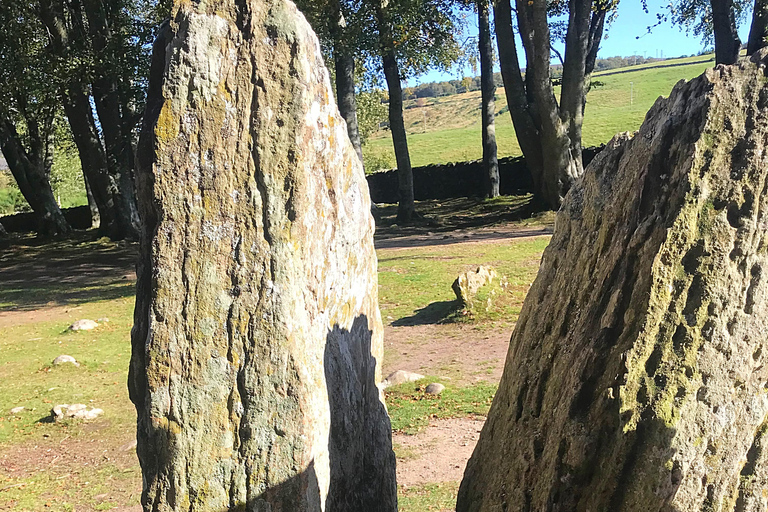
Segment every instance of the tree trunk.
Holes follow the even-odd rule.
[[[67,90],[63,95],[64,108],[81,162],[83,173],[90,187],[100,220],[99,231],[112,238],[119,239],[114,194],[117,187],[107,170],[106,159],[93,116],[90,102],[88,96],[81,90],[84,86],[73,80],[69,85]]]
[[[363,162],[362,146],[357,116],[357,109],[355,91],[355,60],[345,36],[346,23],[341,8],[340,2],[336,1],[333,5],[335,12],[331,14],[337,20],[332,26],[334,46],[333,50],[334,56],[337,101],[339,110],[347,125],[347,131],[351,142],[361,162]]]
[[[543,158],[542,149],[539,138],[539,129],[532,116],[524,81],[521,72],[512,21],[512,10],[509,0],[500,0],[494,3],[494,17],[502,79],[504,84],[505,94],[516,136],[526,161],[527,166],[532,178],[534,195],[537,200],[541,200],[542,179],[543,171]]]
[[[526,77],[526,88],[528,96],[532,101],[532,115],[539,129],[539,140],[542,150],[541,188],[538,192],[544,203],[556,210],[573,182],[580,176],[581,164],[571,152],[571,142],[568,132],[568,123],[563,121],[554,93],[550,69],[550,35],[547,14],[547,2],[533,2],[529,5],[528,0],[517,0],[518,23],[527,58]],[[570,60],[569,52],[568,39],[566,39],[566,60]],[[570,17],[574,17],[576,13],[571,8]]]
[[[711,0],[711,3],[715,41],[715,48],[716,64],[734,64],[738,60],[741,43],[737,32],[734,9],[732,0]]]
[[[102,2],[98,0],[85,0],[84,4],[87,17],[90,36],[95,52],[100,58],[100,66],[92,83],[94,101],[102,130],[108,170],[117,186],[114,197],[116,212],[117,230],[116,235],[120,238],[139,239],[139,217],[135,196],[133,158],[133,149],[131,139],[132,126],[125,128],[127,112],[124,111],[119,92],[119,74],[105,64],[113,62],[119,71],[121,56],[118,51],[122,48],[118,35],[111,24]]]
[[[412,168],[408,148],[407,137],[403,117],[403,106],[401,80],[391,32],[391,21],[387,13],[386,3],[377,1],[376,5],[382,62],[389,93],[389,102],[388,109],[390,126],[398,171],[398,184],[399,198],[397,220],[398,224],[406,224],[412,221],[415,211]]]
[[[500,196],[500,183],[495,132],[495,86],[493,78],[493,49],[491,41],[488,0],[477,0],[479,28],[479,45],[481,76],[482,114],[482,134],[484,177],[486,181],[486,192],[489,198]]]
[[[517,137],[533,179],[535,200],[556,210],[570,187],[584,173],[581,158],[581,130],[590,74],[593,68],[602,34],[607,6],[594,6],[592,0],[570,0],[563,80],[560,105],[556,100],[550,72],[550,36],[547,15],[547,2],[531,2],[527,0],[517,0],[516,8],[519,31],[525,52],[527,64],[525,79],[521,75],[511,16],[512,12],[510,0],[499,0],[495,5],[496,29],[501,67],[509,107]]]
[[[748,39],[747,54],[750,55],[763,48],[768,46],[768,0],[755,0],[752,22]]]
[[[86,193],[91,216],[91,229],[99,229],[101,221],[99,211],[87,174],[83,173],[84,184],[86,189]]]
[[[21,192],[29,204],[37,218],[37,232],[43,235],[52,235],[69,233],[71,228],[62,214],[51,187],[49,178],[52,149],[52,142],[50,135],[51,126],[43,127],[41,135],[42,140],[32,141],[35,151],[28,153],[24,148],[14,126],[6,119],[0,119],[0,148],[17,183]]]

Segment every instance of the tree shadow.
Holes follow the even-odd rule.
[[[410,326],[436,324],[444,323],[451,317],[462,309],[463,303],[457,299],[450,301],[439,301],[431,303],[423,308],[417,310],[414,315],[397,319],[390,324],[397,327],[404,326]]]
[[[136,244],[104,242],[96,238],[93,233],[75,233],[72,237],[62,240],[42,240],[38,238],[18,238],[0,255],[0,311],[27,311],[50,305],[77,304],[99,300],[107,300],[132,296],[135,292],[134,279],[134,269],[136,258]]]
[[[330,486],[326,501],[326,512],[395,512],[397,508],[395,465],[395,458],[391,442],[391,424],[376,381],[376,359],[371,355],[372,333],[369,329],[367,316],[357,316],[349,330],[335,326],[327,335],[324,358],[324,367],[331,419],[329,442],[330,472]]]

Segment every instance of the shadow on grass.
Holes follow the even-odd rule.
[[[455,317],[462,309],[463,305],[460,300],[455,299],[451,301],[440,301],[434,302],[416,311],[414,315],[398,319],[392,322],[392,326],[409,326],[435,324],[445,323]]]
[[[93,301],[108,300],[132,296],[135,292],[135,276],[134,271],[137,245],[128,243],[114,243],[101,239],[96,239],[94,234],[80,232],[64,240],[42,240],[38,238],[20,237],[11,240],[7,247],[0,254],[0,312],[34,310],[45,306],[79,304]]]

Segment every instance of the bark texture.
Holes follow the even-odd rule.
[[[146,116],[139,145],[138,197],[143,221],[129,390],[138,412],[137,449],[144,477],[143,507],[147,511],[396,511],[395,465],[389,421],[379,388],[383,336],[377,301],[377,270],[369,195],[362,168],[337,109],[317,39],[294,5],[286,0],[239,2],[221,0],[202,4],[177,2],[170,25],[155,42]]]
[[[735,18],[733,0],[711,0],[712,18],[715,42],[715,52],[716,64],[734,64],[738,59],[741,42],[739,38]]]
[[[720,66],[687,83],[677,84],[669,98],[656,101],[636,135],[620,134],[591,163],[581,181],[570,191],[557,217],[555,231],[511,339],[504,375],[459,491],[457,511],[754,511],[767,510],[768,450],[764,450],[768,428],[768,338],[768,151],[768,89],[765,85],[765,50],[755,62],[742,61],[738,66]]]
[[[493,76],[493,49],[491,37],[488,0],[477,0],[479,33],[478,40],[481,70],[481,90],[482,104],[481,108],[483,159],[486,183],[486,189],[488,197],[492,198],[500,195],[499,187],[500,182],[495,131],[495,86]]]

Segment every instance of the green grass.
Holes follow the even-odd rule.
[[[37,469],[12,473],[0,470],[0,509],[39,511],[103,510],[137,504],[141,470],[129,450],[114,460],[116,448],[131,439],[135,431],[135,410],[129,400],[126,387],[134,299],[130,290],[134,284],[117,273],[95,274],[82,278],[57,270],[129,257],[132,249],[102,240],[90,241],[84,239],[41,244],[32,238],[2,254],[0,261],[14,285],[0,288],[0,312],[20,315],[17,321],[0,326],[0,382],[0,450],[3,454],[24,453],[25,447],[50,446],[55,454],[62,446],[89,450],[99,463],[85,466],[78,459],[48,464],[39,460],[31,466]],[[468,319],[480,327],[492,325],[499,320],[514,321],[528,287],[534,277],[548,237],[532,239],[379,250],[380,288],[383,316],[410,317],[433,304],[454,299],[450,285],[460,271],[482,264],[490,264],[509,278],[510,290],[493,311],[480,313]],[[497,386],[483,382],[467,387],[449,384],[439,397],[424,394],[425,381],[388,389],[386,395],[393,428],[405,433],[416,433],[432,419],[486,414]],[[456,489],[454,483],[401,489],[401,510],[416,512],[452,507]],[[93,422],[47,422],[52,406],[62,403],[82,403],[105,410],[104,416]],[[69,332],[65,329],[75,320],[86,318],[97,320],[105,317],[110,320],[91,332]],[[75,357],[82,365],[51,367],[52,360],[63,353]],[[38,312],[48,302],[65,307]],[[10,408],[24,406],[22,413],[10,414]],[[54,262],[53,270],[37,264],[41,262]],[[489,203],[501,208],[509,205],[499,200]],[[16,455],[14,461],[23,465],[25,455]],[[479,204],[468,207],[486,209],[487,205]]]
[[[434,419],[475,416],[486,416],[498,385],[482,382],[464,387],[458,387],[447,385],[444,391],[439,395],[431,395],[424,392],[428,383],[440,381],[437,377],[432,377],[413,382],[401,384],[387,389],[385,395],[393,430],[407,434],[416,434],[428,425],[430,419]]]
[[[459,482],[444,482],[415,486],[398,488],[398,512],[454,511],[459,486]]]
[[[593,79],[603,83],[588,94],[583,131],[584,146],[598,145],[607,142],[618,132],[638,130],[647,112],[659,96],[668,96],[673,86],[681,79],[690,80],[714,65],[712,54],[682,59],[672,59],[663,62],[595,73]],[[411,159],[413,166],[478,159],[482,156],[480,125],[480,100],[479,91],[446,97],[430,99],[425,107],[407,109],[404,113]],[[521,155],[509,114],[505,113],[496,116],[496,131],[499,156]],[[364,148],[364,152],[395,167],[390,132],[376,132]],[[500,111],[507,105],[502,88],[497,90],[496,111]],[[630,105],[630,82],[633,83],[633,101]],[[426,129],[423,121],[425,113],[427,118]],[[680,64],[674,67],[663,67],[671,64]],[[414,101],[408,101],[406,107],[412,105]],[[559,98],[559,87],[555,91]]]
[[[548,237],[540,237],[532,239],[510,242],[461,244],[403,249],[379,250],[379,298],[382,317],[385,321],[403,325],[440,322],[452,318],[457,306],[451,284],[461,272],[473,269],[482,264],[492,266],[500,276],[505,276],[508,282],[506,289],[497,291],[490,308],[485,309],[484,305],[487,298],[481,295],[474,313],[476,322],[498,321],[515,322],[526,294],[537,273],[541,255],[548,242]]]

